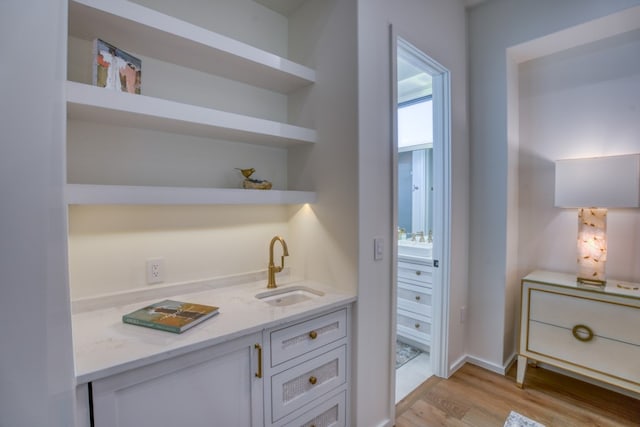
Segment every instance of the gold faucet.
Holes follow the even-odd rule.
[[[284,239],[279,236],[274,236],[270,243],[269,252],[268,281],[267,288],[277,288],[275,274],[282,271],[284,267],[284,257],[289,255],[287,245]],[[283,248],[283,254],[281,258],[281,266],[275,266],[273,258],[274,246],[276,241],[280,242]]]

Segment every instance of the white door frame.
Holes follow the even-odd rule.
[[[398,34],[391,25],[391,104],[392,130],[391,140],[392,162],[392,177],[393,231],[397,233],[398,210],[397,205],[397,163],[398,159],[397,138],[398,134],[397,125],[397,57],[399,48],[410,54],[419,66],[433,77],[433,108],[434,120],[433,127],[434,137],[433,152],[434,176],[433,259],[438,261],[438,267],[434,269],[434,284],[441,284],[433,288],[432,300],[433,306],[431,348],[438,350],[431,352],[431,363],[434,374],[439,377],[447,378],[450,374],[448,355],[450,283],[451,195],[451,106],[450,73],[447,69]],[[395,418],[395,363],[397,300],[397,263],[398,259],[397,244],[393,245],[392,268],[391,317],[392,321],[391,354],[391,412]]]

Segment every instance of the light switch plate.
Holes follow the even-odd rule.
[[[374,260],[378,261],[383,259],[384,251],[384,239],[381,237],[376,237],[378,238],[374,238]]]

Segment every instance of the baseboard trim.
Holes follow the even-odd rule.
[[[480,367],[501,375],[505,375],[507,371],[507,366],[499,365],[477,357],[473,356],[467,355],[466,360],[467,362]],[[509,365],[513,362],[511,362],[507,365]]]

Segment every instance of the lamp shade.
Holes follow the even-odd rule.
[[[555,162],[555,206],[569,208],[591,207],[612,208],[625,208],[640,207],[640,154],[591,158],[559,160]]]

